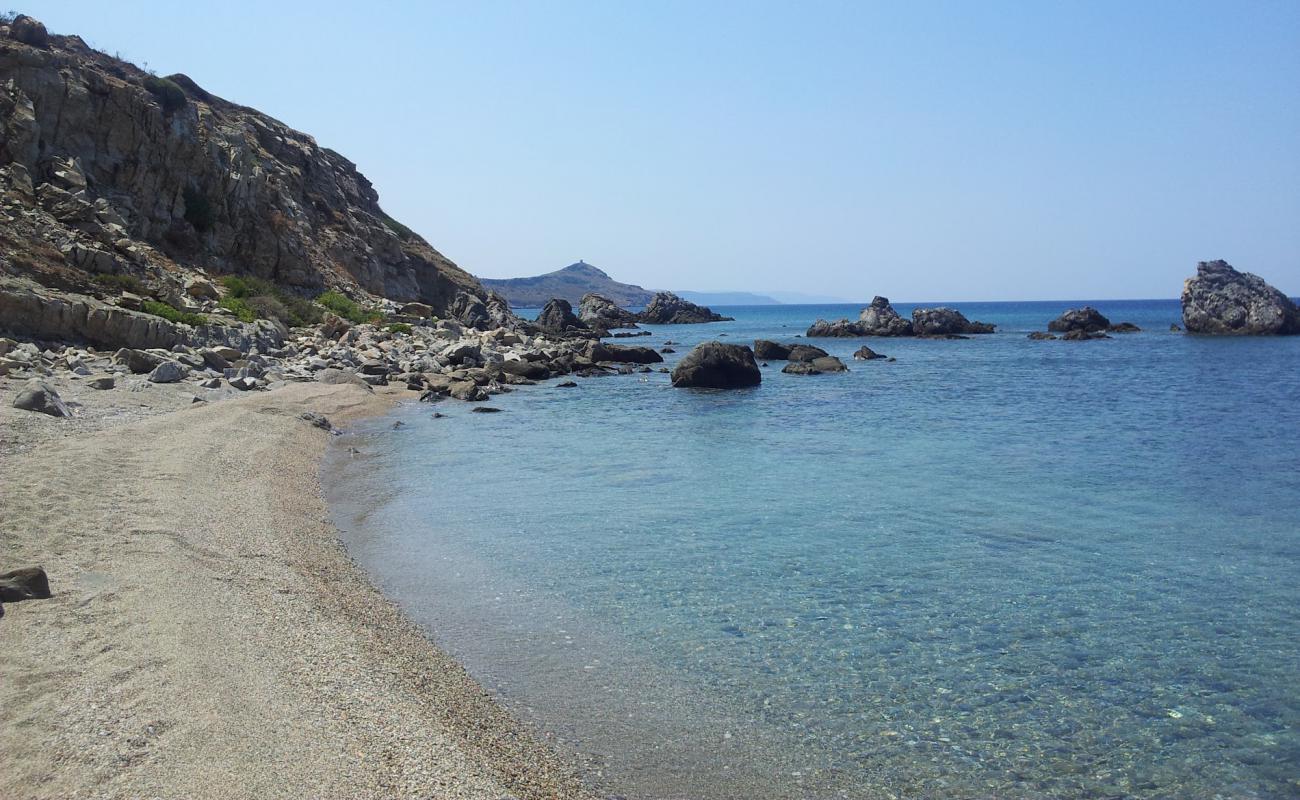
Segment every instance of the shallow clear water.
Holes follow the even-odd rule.
[[[580,379],[576,390],[542,385],[491,399],[505,414],[470,414],[466,403],[411,407],[355,431],[333,451],[326,484],[348,547],[383,587],[507,704],[588,759],[594,782],[631,797],[1288,797],[1300,792],[1300,338],[1222,339],[1169,334],[1177,302],[1095,302],[1111,319],[1136,322],[1147,332],[1091,342],[1033,342],[1024,337],[1073,303],[959,304],[970,318],[997,323],[1003,333],[964,340],[815,340],[851,365],[846,375],[786,376],[773,361],[758,389],[729,392],[674,390],[662,374]],[[858,306],[728,308],[736,323],[658,327],[634,344],[681,342],[668,364],[707,337],[746,343],[758,336],[790,340],[817,317],[855,316]],[[898,362],[851,362],[850,353],[864,342]]]

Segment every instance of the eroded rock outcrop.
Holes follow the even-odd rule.
[[[566,300],[554,298],[547,302],[535,321],[538,328],[549,333],[558,334],[573,331],[585,331],[589,328],[574,314],[571,304]]]
[[[907,336],[913,334],[913,323],[901,317],[892,307],[887,297],[875,296],[869,306],[860,311],[859,324],[860,328],[866,332],[861,335],[882,336]]]
[[[709,308],[689,302],[671,292],[660,292],[655,294],[643,312],[636,316],[637,321],[652,324],[687,324],[729,321],[733,319],[713,312]]]
[[[1256,275],[1237,271],[1224,260],[1198,263],[1197,274],[1185,282],[1181,298],[1184,328],[1191,333],[1226,335],[1300,335],[1300,311],[1288,297]]]
[[[609,299],[601,295],[593,293],[584,294],[579,302],[578,315],[579,319],[591,327],[607,329],[624,328],[636,328],[636,315],[626,309],[619,306]]]
[[[680,361],[670,375],[673,387],[692,387],[725,389],[757,386],[762,382],[761,373],[750,348],[742,345],[727,344],[716,341],[709,341],[698,345]]]
[[[131,275],[185,290],[188,274],[198,271],[250,274],[306,295],[331,287],[426,304],[443,315],[459,292],[484,296],[484,287],[415,234],[383,213],[373,186],[349,160],[266,115],[211,95],[182,74],[161,78],[91,48],[76,36],[49,35],[38,21],[20,17],[0,41],[0,199],[6,235],[0,242],[0,269],[35,277],[44,285],[90,293],[95,275]]]

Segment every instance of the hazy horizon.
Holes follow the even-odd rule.
[[[1198,261],[1222,258],[1294,295],[1300,288],[1300,3],[1099,3],[1044,7],[997,3],[899,6],[662,3],[612,6],[570,3],[395,4],[364,9],[335,2],[193,6],[147,2],[122,6],[71,0],[27,3],[17,10],[162,74],[183,72],[217,95],[272,115],[352,160],[373,181],[385,209],[471,273],[489,279],[550,273],[580,256],[627,283],[701,291],[796,292],[841,297],[942,298],[946,301],[1175,298]]]

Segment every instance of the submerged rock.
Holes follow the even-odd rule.
[[[790,347],[786,360],[798,362],[809,362],[820,358],[827,357],[828,353],[824,350],[815,346],[799,344]]]
[[[1101,331],[1088,331],[1081,329],[1075,329],[1067,332],[1060,337],[1063,341],[1077,341],[1099,339],[1108,339],[1113,338]]]
[[[1237,271],[1224,260],[1198,263],[1197,274],[1185,282],[1181,298],[1184,326],[1188,332],[1221,335],[1287,335],[1300,334],[1300,311],[1288,297],[1256,275]]]
[[[740,345],[709,341],[697,346],[681,360],[672,372],[671,380],[674,387],[739,388],[760,385],[761,374],[750,348]]]
[[[853,353],[853,358],[856,360],[869,360],[886,359],[884,355],[877,353],[866,346],[863,346]]]
[[[1057,336],[1051,333],[1037,331],[1029,333],[1027,338],[1031,340],[1058,340]]]

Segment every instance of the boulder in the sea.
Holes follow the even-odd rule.
[[[761,374],[750,348],[742,345],[726,344],[716,341],[709,341],[698,345],[679,362],[670,375],[674,387],[729,388],[740,388],[760,385]]]
[[[761,360],[787,360],[789,356],[790,346],[769,340],[759,339],[754,341],[754,345],[753,349],[755,358]]]
[[[609,299],[596,293],[587,293],[582,296],[579,302],[578,315],[579,319],[590,326],[610,329],[636,326],[636,315],[626,309],[619,306]]]
[[[1118,333],[1122,334],[1127,333],[1133,333],[1140,332],[1141,328],[1135,324],[1130,322],[1121,322],[1112,324],[1108,329],[1108,332],[1113,333]]]
[[[629,346],[609,344],[598,341],[592,341],[588,346],[586,353],[587,358],[594,362],[614,362],[644,364],[663,362],[662,356],[651,347]]]
[[[535,322],[537,326],[548,333],[559,334],[571,331],[586,331],[589,327],[579,319],[573,312],[572,306],[568,301],[561,298],[553,298],[547,302]]]
[[[860,337],[870,335],[860,322],[852,322],[846,319],[831,321],[819,319],[808,328],[805,335],[811,338],[841,338]]]
[[[29,380],[15,398],[13,404],[15,408],[37,412],[57,417],[71,417],[71,412],[53,387],[38,378],[34,378]]]
[[[1256,275],[1237,271],[1224,260],[1198,263],[1197,274],[1185,282],[1181,298],[1184,326],[1189,333],[1225,335],[1285,335],[1300,334],[1300,309],[1284,294]]]
[[[692,303],[671,292],[659,292],[654,295],[644,311],[637,315],[637,320],[649,324],[682,324],[705,323],[731,320],[732,318],[715,313],[709,308]]]
[[[860,312],[858,327],[863,333],[858,335],[885,336],[912,336],[914,324],[898,315],[886,297],[875,296],[869,305]]]
[[[1097,331],[1105,331],[1111,327],[1111,321],[1090,305],[1081,308],[1071,309],[1064,312],[1057,318],[1048,324],[1048,331],[1062,333],[1077,330],[1090,332]]]
[[[1100,339],[1110,339],[1111,337],[1102,331],[1089,331],[1077,328],[1066,332],[1059,338],[1066,341],[1078,341]]]
[[[1027,338],[1031,340],[1055,340],[1058,338],[1055,334],[1038,331],[1029,333]]]
[[[823,349],[810,345],[798,344],[790,347],[787,356],[787,360],[799,362],[809,362],[819,358],[827,357],[828,353]]]
[[[812,362],[792,362],[787,363],[781,371],[786,374],[799,375],[817,375],[822,373],[814,366]]]
[[[969,320],[958,310],[946,307],[914,309],[912,313],[912,330],[915,336],[948,336],[972,334],[989,334],[994,332],[995,326],[991,324]]]
[[[477,406],[471,409],[471,413],[500,413],[503,409],[487,406]]]
[[[833,356],[828,355],[813,359],[810,363],[816,369],[821,372],[825,373],[844,372],[848,371],[847,366],[839,359]]]
[[[876,352],[864,345],[852,354],[855,360],[871,360],[884,359],[887,357]]]

